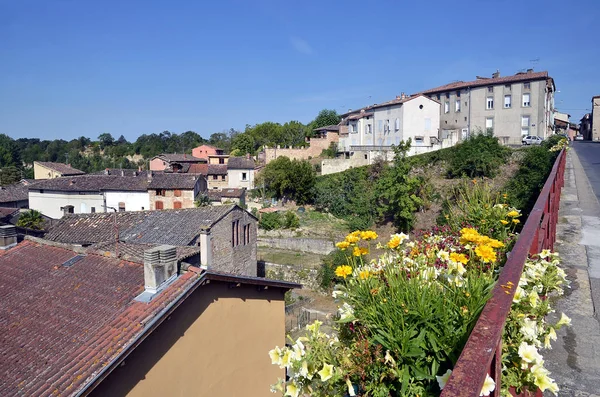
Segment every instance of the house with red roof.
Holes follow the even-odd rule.
[[[284,377],[283,370],[273,366],[267,353],[273,346],[285,344],[284,293],[301,285],[281,281],[222,273],[198,267],[189,262],[193,252],[165,245],[131,245],[126,251],[130,254],[108,255],[97,247],[84,248],[29,237],[16,246],[6,230],[0,239],[0,336],[0,396],[150,396],[269,396],[269,386],[278,378]]]

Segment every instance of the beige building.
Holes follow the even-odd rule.
[[[142,258],[98,255],[95,251],[28,237],[28,241],[9,247],[0,256],[0,295],[7,297],[3,302],[3,309],[12,314],[0,326],[5,343],[0,344],[0,356],[20,359],[0,361],[0,395],[115,396],[270,396],[270,385],[285,376],[284,371],[272,365],[267,351],[285,343],[285,292],[301,285],[262,278],[240,276],[207,270],[187,264],[187,255],[172,246],[145,247]]]
[[[546,72],[535,72],[531,69],[511,76],[501,77],[498,71],[490,77],[477,76],[476,80],[467,82],[461,81],[448,84],[421,92],[423,94],[440,101],[440,129],[443,134],[458,133],[463,138],[478,130],[485,131],[489,129],[505,144],[521,144],[522,136],[535,135],[545,138],[554,132],[554,122],[553,118],[555,86],[554,81]]]
[[[592,117],[591,126],[591,140],[596,141],[600,141],[600,95],[592,97],[592,108],[591,119]]]
[[[34,178],[37,180],[59,178],[57,177],[68,176],[82,175],[86,173],[74,168],[69,164],[60,163],[52,162],[42,162],[34,161]]]

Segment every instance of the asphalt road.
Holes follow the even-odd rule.
[[[597,197],[600,202],[600,143],[588,141],[575,141],[571,143],[572,147],[576,152],[596,197]]]

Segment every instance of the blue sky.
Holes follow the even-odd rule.
[[[28,137],[71,139],[82,135],[95,138],[104,131],[133,140],[142,133],[195,131],[207,138],[211,133],[266,121],[284,122],[295,119],[307,123],[323,108],[335,109],[339,112],[391,99],[402,92],[412,93],[456,80],[472,80],[477,75],[489,76],[498,68],[503,76],[522,69],[549,70],[557,85],[556,106],[578,120],[590,107],[591,96],[600,94],[600,46],[596,45],[600,5],[597,0],[577,1],[500,0],[410,1],[244,0],[194,1],[114,0],[0,0],[0,131],[15,138]]]

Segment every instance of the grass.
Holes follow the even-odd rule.
[[[300,222],[300,226],[302,229],[302,236],[298,237],[307,237],[316,236],[321,237],[325,236],[335,241],[340,235],[346,235],[348,228],[346,221],[338,218],[328,213],[324,213],[308,209],[307,209],[305,213],[299,213]]]
[[[267,262],[285,265],[299,266],[318,267],[322,262],[322,255],[318,254],[308,253],[264,247],[258,247],[257,255],[258,259]]]

